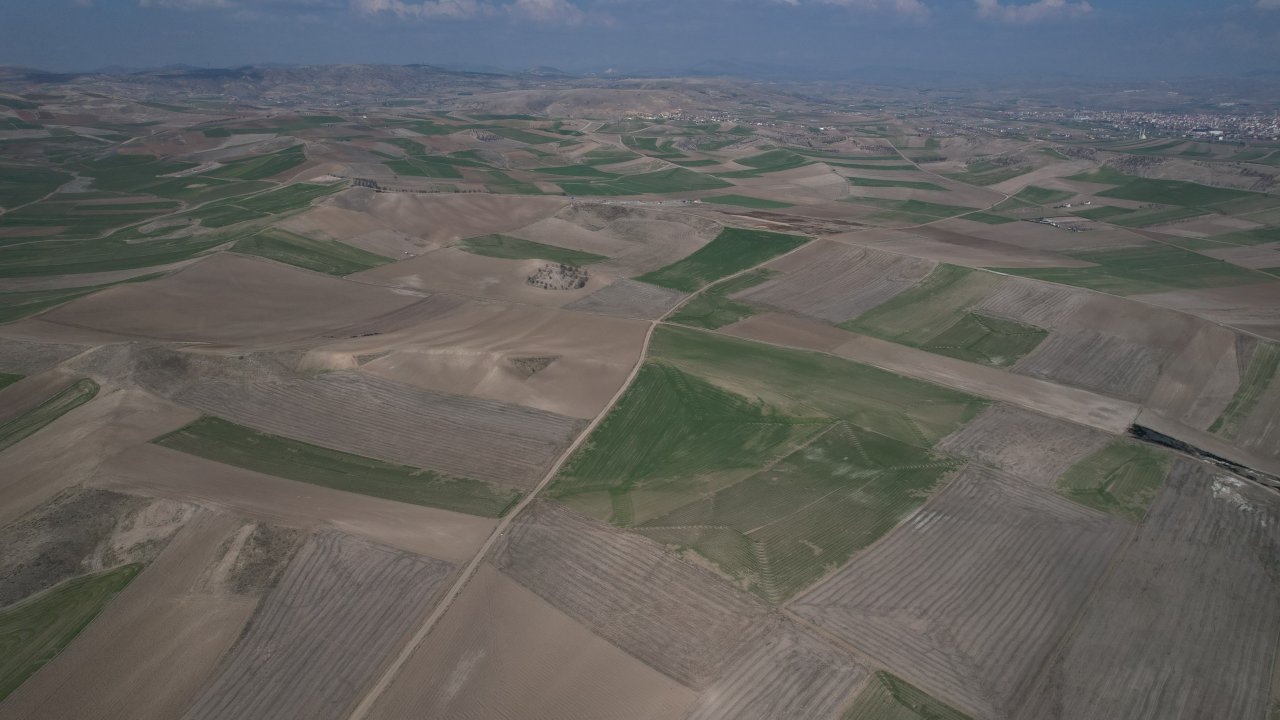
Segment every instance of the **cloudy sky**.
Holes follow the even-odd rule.
[[[259,63],[417,63],[514,69],[551,65],[574,72],[625,71],[673,71],[701,67],[767,67],[832,76],[869,77],[889,69],[998,75],[1054,74],[1162,78],[1280,69],[1280,0],[0,0],[0,65],[23,65],[55,70],[84,70],[109,66],[150,67],[179,63],[220,67]]]

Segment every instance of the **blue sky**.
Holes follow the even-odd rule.
[[[872,76],[885,68],[992,75],[1056,74],[1164,78],[1270,69],[1280,71],[1280,0],[0,0],[0,63],[75,71],[110,66],[152,67],[179,62],[207,67],[262,63],[419,63],[516,69],[550,64],[573,72],[678,70],[708,63],[742,63],[855,78]]]

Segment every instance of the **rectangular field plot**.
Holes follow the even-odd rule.
[[[1003,268],[1001,272],[1075,286],[1123,296],[1183,289],[1198,289],[1264,283],[1274,280],[1269,276],[1187,250],[1164,245],[1113,250],[1064,252],[1068,257],[1096,264],[1092,267],[1072,268]]]
[[[890,670],[937,697],[981,717],[1004,718],[1020,705],[1032,688],[1037,671],[1069,627],[1129,532],[1125,524],[1003,474],[971,466],[922,511],[791,605],[791,610],[886,664]]]
[[[808,242],[810,238],[794,235],[737,228],[725,228],[716,238],[680,261],[636,278],[641,281],[683,292],[693,292],[710,283],[790,251]]]
[[[266,432],[340,451],[452,475],[519,487],[528,487],[540,478],[582,425],[582,421],[518,405],[430,391],[355,372],[335,371],[308,379],[265,380],[250,382],[219,380],[197,382],[175,396],[184,405]]]
[[[933,262],[827,241],[818,241],[805,248],[768,266],[777,276],[753,288],[738,292],[733,299],[748,303],[805,315],[829,322],[841,322],[860,315],[906,291],[929,274],[935,266]]]
[[[1262,402],[1271,387],[1278,384],[1276,380],[1280,375],[1280,344],[1261,342],[1255,348],[1236,392],[1225,409],[1208,430],[1229,439],[1235,439],[1251,416],[1260,408],[1267,412],[1273,412],[1275,408],[1266,408]]]
[[[1103,393],[1110,396],[1142,401],[1151,393],[1170,354],[1166,349],[1132,342],[1122,337],[1086,330],[1061,330],[1054,333],[1043,343],[1014,367],[1016,373]]]
[[[208,459],[284,478],[387,499],[489,517],[500,517],[520,498],[521,492],[510,489],[500,490],[480,481],[443,475],[426,470],[374,460],[261,432],[217,418],[206,416],[185,427],[156,439],[157,444]]]
[[[866,675],[866,670],[840,651],[791,623],[783,620],[770,632],[743,649],[738,659],[702,695],[685,720],[803,720],[832,717],[846,702],[852,691]]]
[[[926,450],[841,423],[819,438],[770,467],[720,491],[641,524],[634,530],[667,545],[689,548],[704,557],[737,583],[775,604],[787,599],[879,538],[921,506],[956,464]]]
[[[676,291],[625,278],[616,281],[587,296],[565,306],[569,310],[578,310],[614,316],[650,319],[657,319],[681,301],[685,294]]]
[[[1070,467],[1107,444],[1109,436],[1097,430],[1018,408],[1001,405],[990,409],[939,444],[938,450],[971,459],[1006,472],[1044,488],[1052,487],[1055,479]]]
[[[682,720],[696,694],[619,649],[489,565],[482,565],[459,599],[417,649],[370,712],[370,720],[401,720],[405,718],[430,718],[434,720],[562,720],[576,718],[595,720]]]
[[[729,296],[746,291],[766,281],[776,273],[766,269],[759,269],[717,284],[707,289],[692,299],[669,317],[670,321],[680,324],[709,329],[715,329],[729,325],[757,313],[756,309],[748,305],[732,300]]]
[[[943,703],[890,673],[881,671],[876,673],[852,705],[840,720],[973,720],[971,717]]]
[[[389,263],[393,260],[335,240],[311,238],[276,228],[271,228],[236,242],[231,248],[236,252],[264,257],[298,267],[337,276],[343,276]]]
[[[456,247],[465,251],[478,255],[508,259],[537,259],[577,266],[592,264],[608,259],[603,256],[580,251],[562,248],[498,234],[462,240]]]
[[[1039,346],[1048,333],[1040,328],[971,311],[993,293],[1004,281],[997,275],[944,264],[938,267],[921,282],[840,326],[845,329],[955,358],[997,367],[1008,367]]]
[[[767,618],[767,606],[738,591],[711,573],[681,561],[650,540],[590,520],[551,502],[536,502],[520,515],[497,548],[493,559],[499,569],[589,629],[664,674],[694,689],[702,688],[722,674],[740,648]]]
[[[1046,666],[1034,694],[1014,716],[1020,720],[1198,720],[1202,718],[1267,718],[1277,637],[1280,632],[1280,582],[1275,563],[1280,553],[1280,516],[1274,494],[1206,466],[1179,460],[1147,516],[1140,533],[1091,600],[1070,637]]]
[[[1115,440],[1070,468],[1056,482],[1057,491],[1076,502],[1134,521],[1140,521],[1159,490],[1172,464],[1171,456],[1154,448],[1123,440]]]
[[[86,627],[93,619],[142,569],[141,564],[131,564],[65,581],[49,590],[0,610],[0,673],[0,702],[30,676],[50,661]]]
[[[422,615],[453,567],[447,563],[406,553],[336,534],[326,533],[314,536],[297,553],[277,585],[265,598],[232,653],[224,660],[223,669],[184,715],[184,720],[272,718],[306,720],[344,719],[369,685],[388,654],[395,650]]]

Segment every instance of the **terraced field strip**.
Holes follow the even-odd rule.
[[[1280,378],[1280,343],[1261,342],[1257,347],[1237,390],[1228,405],[1208,429],[1211,432],[1229,439],[1235,438],[1241,425],[1257,408],[1264,394]]]
[[[76,381],[32,409],[0,426],[0,451],[7,449],[40,430],[68,412],[92,400],[98,394],[99,386],[93,381],[87,378]]]
[[[1082,504],[1139,523],[1159,491],[1173,463],[1171,455],[1151,447],[1124,440],[1115,440],[1106,447],[1092,454],[1075,465],[1058,478],[1056,488],[1064,496]]]
[[[748,269],[793,250],[810,241],[808,237],[763,231],[728,227],[710,242],[683,259],[658,270],[639,276],[637,280],[684,292],[694,292],[715,281]]]
[[[971,717],[945,704],[903,680],[885,671],[876,672],[873,678],[859,695],[852,706],[846,711],[840,720],[974,720]]]
[[[473,254],[504,259],[536,259],[576,266],[582,266],[605,261],[607,257],[591,253],[558,247],[498,234],[461,240],[455,247]]]
[[[297,553],[278,584],[263,601],[220,672],[183,716],[184,720],[270,718],[305,720],[336,720],[345,716],[374,678],[385,659],[428,606],[454,568],[448,563],[410,554],[333,533],[315,535]]]
[[[80,633],[102,610],[144,567],[140,564],[131,564],[68,580],[44,592],[4,608],[0,608],[0,702],[29,677],[50,661]]]
[[[1120,296],[1157,293],[1181,289],[1198,289],[1273,282],[1274,278],[1230,263],[1169,245],[1155,245],[1113,250],[1065,251],[1064,255],[1096,265],[1091,267],[1071,268],[1000,268],[998,272],[1080,287]]]
[[[1087,330],[1058,330],[1012,368],[1016,373],[1139,402],[1147,398],[1157,383],[1161,371],[1171,354],[1167,349],[1132,342],[1124,337]]]
[[[1201,463],[1179,459],[1151,508],[1134,541],[1127,547],[1058,651],[1046,662],[1034,693],[1011,715],[1017,720],[1164,720],[1168,718],[1264,718],[1269,711],[1280,624],[1280,578],[1275,569],[1280,550],[1280,520],[1273,492]]]
[[[522,493],[515,489],[498,487],[476,480],[451,476],[413,467],[389,463],[265,433],[218,418],[206,416],[184,427],[154,440],[156,444],[215,461],[288,479],[376,497],[488,517],[500,517],[520,499]]]
[[[234,243],[231,248],[236,252],[263,257],[306,269],[337,276],[343,276],[393,262],[393,260],[335,240],[312,238],[277,228],[269,228]]]

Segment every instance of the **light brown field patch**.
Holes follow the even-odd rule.
[[[288,480],[227,465],[152,444],[143,444],[127,450],[103,465],[90,482],[92,486],[124,492],[169,498],[305,530],[330,528],[404,550],[452,562],[462,562],[470,558],[494,526],[495,520],[349,493],[320,486]]]
[[[1055,480],[1071,466],[1106,445],[1111,438],[1100,431],[1006,405],[997,405],[989,409],[938,444],[936,449],[980,462],[1051,490]]]
[[[1205,322],[1202,328],[1183,344],[1178,353],[1166,363],[1160,376],[1144,405],[1195,428],[1205,429],[1224,411],[1239,386],[1241,376],[1237,351],[1237,334],[1229,329]]]
[[[1077,161],[1058,162],[1042,167],[994,185],[990,186],[992,190],[1010,195],[1013,195],[1030,185],[1035,185],[1057,189],[1061,186],[1056,179],[1083,173],[1094,169],[1095,164],[1087,160],[1075,160]]]
[[[249,345],[278,343],[312,336],[330,329],[392,312],[418,301],[419,297],[299,270],[285,265],[235,254],[217,254],[159,280],[113,287],[41,315],[43,321],[134,337],[169,340]]]
[[[1200,251],[1204,255],[1220,259],[1239,266],[1253,269],[1272,268],[1280,268],[1280,242],[1248,247],[1224,247],[1220,249],[1212,249]]]
[[[1184,460],[1177,464],[1154,503],[1136,540],[1127,548],[1083,612],[1077,626],[1045,668],[1035,691],[1015,716],[1021,720],[1191,720],[1195,718],[1263,718],[1270,710],[1270,684],[1280,626],[1280,580],[1275,571],[1275,558],[1280,552],[1280,509],[1272,493],[1204,465]]]
[[[71,344],[60,344],[40,342],[12,337],[0,336],[0,372],[24,375],[32,375],[48,369],[85,350],[83,346]],[[14,327],[10,325],[2,329],[9,330]]]
[[[211,676],[224,653],[230,649],[258,603],[256,597],[199,587],[200,578],[218,558],[221,544],[230,540],[241,523],[229,517],[204,513],[191,520],[152,564],[137,578],[67,648],[19,688],[0,709],[7,718],[30,720],[49,718],[78,718],[84,720],[168,720],[177,717]]]
[[[1030,692],[1038,671],[1102,577],[1111,558],[1130,532],[1124,524],[1014,478],[971,466],[932,501],[878,543],[790,605],[794,612],[886,663],[890,670],[947,702],[984,717],[1008,717]]]
[[[356,188],[343,193],[331,202],[335,206],[364,213],[387,227],[434,244],[443,245],[465,238],[495,233],[508,232],[553,215],[569,203],[566,198],[529,196],[497,195],[482,193],[454,194],[376,193],[371,190]]]
[[[1059,252],[1069,250],[1104,250],[1147,245],[1151,241],[1131,231],[1094,223],[1085,224],[1090,230],[1083,232],[1076,232],[1039,223],[1021,221],[969,229],[972,234],[985,239],[1017,246],[1029,250],[1047,252]],[[1087,266],[1063,262],[1062,267],[1078,267]]]
[[[372,719],[432,718],[436,720],[570,720],[680,720],[694,699],[694,693],[618,649],[486,563],[482,566],[459,598],[414,653],[368,715]]]
[[[513,234],[534,241],[604,255],[610,259],[591,267],[600,271],[626,277],[640,274],[665,266],[690,254],[715,238],[723,228],[720,223],[691,212],[599,202],[579,201],[558,213],[554,218],[531,225]]]
[[[825,352],[910,377],[1022,407],[1112,433],[1122,433],[1128,428],[1139,409],[1136,404],[1078,389],[1019,375],[870,337],[847,332],[822,323],[769,313],[753,316],[725,328],[721,332],[741,338]]]
[[[335,239],[374,253],[398,260],[411,255],[416,255],[439,246],[422,238],[405,233],[390,226],[368,214],[345,209],[334,205],[323,205],[285,219],[277,227],[308,236]]]
[[[942,233],[938,232],[926,233],[916,232],[923,227],[910,230],[880,230],[858,231],[834,237],[837,241],[866,246],[934,261],[974,267],[1088,267],[1089,263],[1046,252],[1026,249],[1013,244],[995,241],[960,232]]]
[[[566,306],[567,309],[613,316],[647,319],[657,319],[672,309],[685,297],[683,293],[649,284],[624,278],[616,281],[592,294]]]
[[[1210,215],[1163,225],[1153,226],[1152,230],[1188,238],[1200,238],[1259,228],[1264,225],[1243,218],[1220,215]]]
[[[1261,284],[1197,290],[1181,290],[1162,293],[1130,296],[1135,300],[1174,309],[1220,323],[1228,325],[1275,340],[1280,340],[1280,283],[1265,283]]]
[[[23,379],[0,390],[0,425],[7,423],[39,405],[76,380],[76,376],[70,372],[56,368]]]

